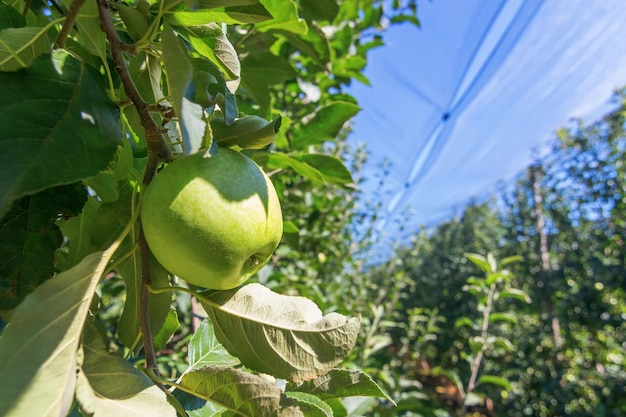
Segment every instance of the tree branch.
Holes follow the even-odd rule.
[[[107,37],[116,71],[119,75],[126,94],[133,103],[139,114],[141,124],[145,132],[148,154],[148,158],[143,179],[144,187],[148,185],[153,179],[158,167],[162,162],[171,160],[171,152],[161,129],[150,114],[151,106],[146,103],[141,96],[127,68],[123,53],[125,51],[132,51],[132,48],[122,42],[117,34],[110,15],[110,5],[108,0],[96,0],[98,4],[101,28]],[[154,374],[158,375],[156,359],[150,325],[148,302],[148,287],[151,283],[150,264],[150,251],[145,238],[142,227],[140,225],[139,240],[141,259],[142,283],[140,290],[140,325],[143,341],[147,368]],[[161,389],[166,390],[160,382],[155,382]]]
[[[54,49],[60,49],[65,47],[65,43],[68,36],[74,26],[76,20],[80,11],[86,0],[73,0],[69,8],[63,25],[58,35],[54,45]]]
[[[144,101],[132,79],[124,60],[123,50],[133,50],[121,41],[114,27],[109,11],[109,0],[98,0],[101,28],[108,38],[116,71],[119,75],[126,94],[132,101],[139,114],[141,124],[145,132],[148,151],[148,160],[143,180],[143,184],[149,184],[154,176],[158,167],[161,162],[166,162],[171,160],[171,152],[161,129],[150,114],[151,106]]]

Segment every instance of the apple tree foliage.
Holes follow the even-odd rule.
[[[0,415],[188,416],[320,416],[347,415],[339,400],[351,396],[387,397],[383,391],[366,373],[339,367],[357,341],[361,318],[335,312],[325,314],[311,299],[275,292],[258,282],[228,291],[202,291],[179,282],[153,259],[140,231],[141,193],[163,165],[178,157],[204,151],[217,143],[239,146],[269,173],[280,196],[294,195],[294,188],[314,184],[349,190],[355,182],[338,151],[346,123],[359,111],[358,103],[344,90],[353,80],[368,83],[363,74],[369,49],[382,45],[381,32],[390,24],[408,21],[417,24],[414,2],[375,2],[359,0],[145,0],[122,2],[103,0],[8,0],[0,2],[0,137],[6,151],[0,158],[0,305],[4,326],[0,340]],[[297,213],[285,204],[285,247],[297,244],[298,236],[308,234]],[[246,115],[265,122],[240,126],[236,120]],[[324,203],[317,199],[311,212],[323,210]],[[190,311],[204,320],[191,322]]]

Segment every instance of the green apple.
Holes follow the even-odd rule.
[[[283,233],[282,213],[278,197],[271,181],[258,165],[242,153],[226,148],[218,148],[218,152],[211,156],[200,153],[184,157],[171,163],[160,172],[146,189],[141,204],[141,222],[147,242],[156,259],[173,274],[190,283],[202,287],[222,290],[236,288],[254,274],[267,262],[278,245]]]

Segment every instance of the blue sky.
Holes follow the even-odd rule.
[[[356,84],[350,88],[364,110],[356,118],[350,142],[366,143],[372,156],[364,175],[372,179],[382,160],[392,163],[380,226],[381,233],[394,236],[393,223],[408,206],[410,215],[409,231],[424,225],[433,225],[458,213],[470,198],[487,196],[500,180],[509,180],[532,161],[533,149],[538,149],[574,117],[591,121],[609,109],[609,99],[615,89],[626,84],[626,0],[434,0],[419,2],[418,15],[423,27],[417,28],[407,24],[393,27],[384,35],[387,45],[370,53],[366,74],[373,86]],[[363,186],[366,193],[380,193],[372,182]]]

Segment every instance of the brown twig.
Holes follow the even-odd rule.
[[[144,101],[132,79],[124,60],[123,51],[130,49],[128,45],[122,42],[116,31],[109,13],[109,4],[108,0],[98,0],[101,27],[108,39],[116,71],[121,79],[126,94],[132,101],[139,114],[141,124],[145,132],[148,151],[148,160],[146,169],[143,180],[146,185],[150,183],[160,163],[171,160],[171,151],[161,129],[150,114],[151,106]]]
[[[108,0],[96,0],[98,5],[101,29],[105,33],[109,43],[116,72],[118,73],[127,96],[132,101],[140,116],[140,122],[145,132],[148,152],[148,158],[143,179],[144,186],[148,185],[153,179],[159,165],[163,162],[171,161],[171,152],[161,129],[150,114],[151,106],[146,103],[141,96],[129,72],[125,62],[123,52],[132,49],[121,41],[114,27],[110,14],[110,5]],[[150,325],[148,303],[148,286],[151,282],[150,267],[150,252],[143,231],[140,225],[139,238],[139,244],[141,256],[142,284],[140,290],[140,325],[143,341],[147,368],[153,371],[155,375],[159,376]],[[162,384],[157,382],[157,384],[161,389],[165,390]]]
[[[86,0],[73,0],[69,8],[63,25],[60,31],[54,44],[54,49],[60,49],[65,47],[65,43],[68,36],[71,31],[74,27],[74,25],[80,11]]]

